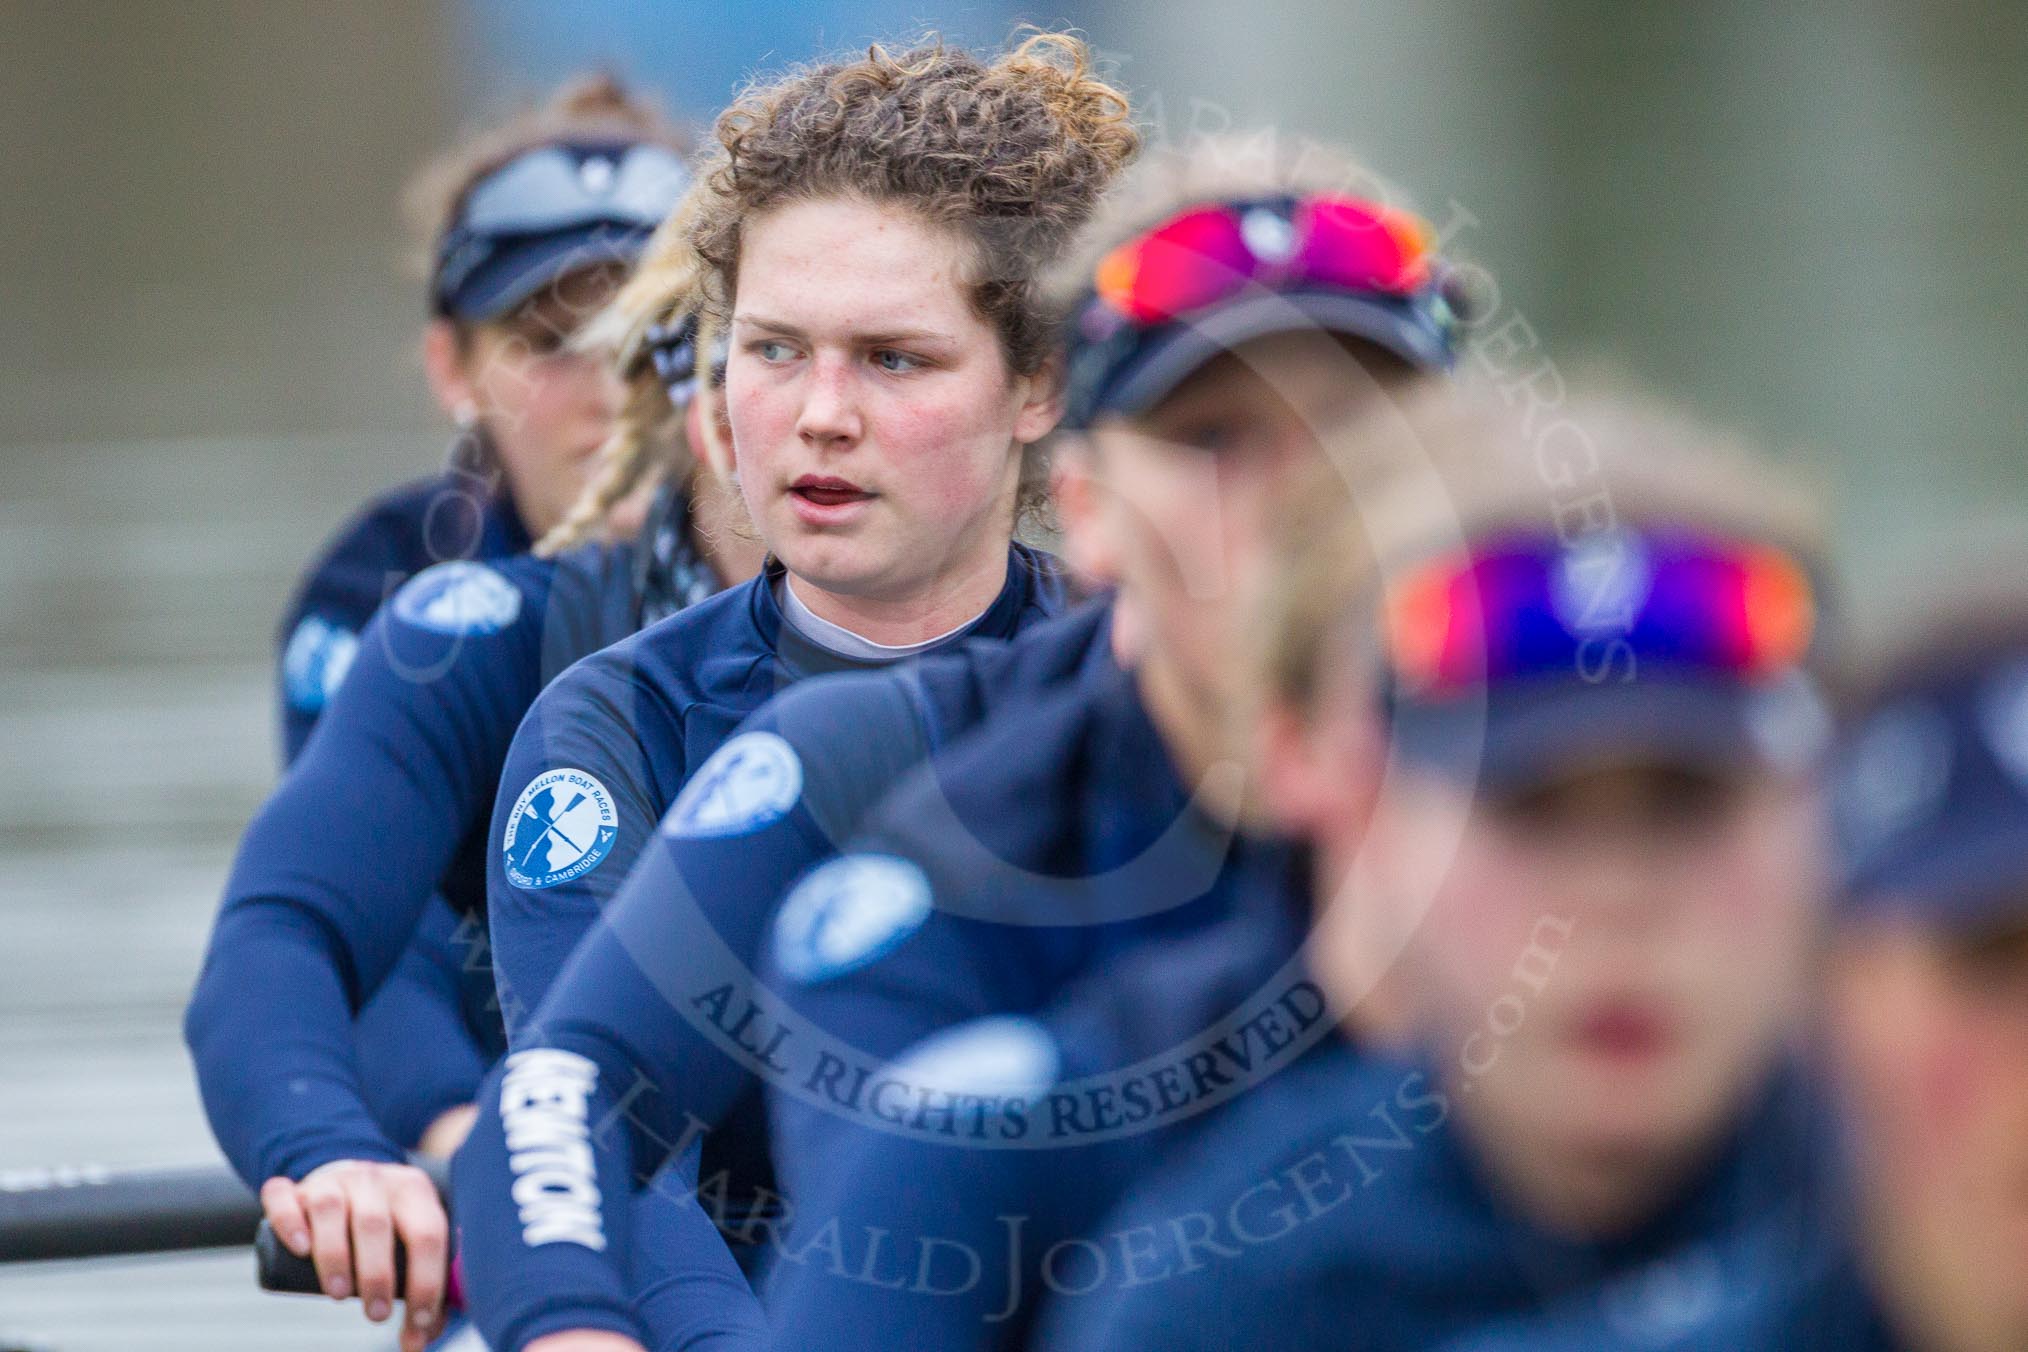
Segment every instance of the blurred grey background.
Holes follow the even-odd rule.
[[[748,72],[932,24],[960,40],[996,42],[1021,20],[1082,25],[1165,136],[1229,121],[1346,142],[1410,194],[1499,284],[1495,325],[1516,319],[1565,367],[1598,356],[1809,463],[1833,497],[1861,610],[1905,604],[1910,566],[1972,538],[2028,535],[2027,250],[2028,7],[2006,0],[1948,6],[1717,1],[1687,7],[1548,0],[1090,0],[1059,13],[991,3],[722,5],[696,0],[357,0],[342,6],[307,0],[0,0],[0,636],[0,1086],[0,1165],[175,1163],[212,1157],[175,1028],[235,836],[273,778],[271,628],[309,553],[371,492],[436,464],[445,438],[419,376],[420,283],[404,274],[396,202],[405,175],[463,125],[532,100],[559,77],[598,63],[660,91],[673,109],[706,120]],[[0,1334],[62,1349],[381,1347],[352,1311],[255,1295],[245,1254],[0,1270]]]

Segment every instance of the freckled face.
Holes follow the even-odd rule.
[[[831,593],[901,602],[932,594],[948,578],[1002,567],[1011,531],[1023,444],[1047,434],[1054,414],[1032,395],[1037,382],[1010,372],[996,331],[970,306],[960,239],[906,211],[844,197],[782,205],[744,224],[725,393],[741,490],[767,547],[800,579]]]

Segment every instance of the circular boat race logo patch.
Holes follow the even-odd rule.
[[[306,617],[298,624],[286,646],[282,663],[285,694],[291,707],[305,714],[319,713],[334,696],[357,655],[359,644],[357,634],[317,616]]]
[[[787,741],[773,732],[757,731],[738,735],[719,749],[682,790],[666,819],[664,831],[676,837],[708,838],[743,834],[778,820],[796,804],[804,781],[800,759]]]
[[[821,865],[791,890],[776,920],[774,937],[776,962],[786,976],[801,983],[818,983],[871,963],[901,943],[924,923],[933,909],[930,885],[920,866],[900,857],[878,854],[847,854]]]
[[[505,873],[511,884],[524,889],[546,888],[576,879],[596,868],[609,852],[617,834],[616,816],[608,790],[594,777],[579,769],[566,768],[545,772],[531,781],[518,797],[508,819],[502,844]]]
[[[398,592],[392,603],[395,616],[415,626],[451,636],[496,634],[514,622],[521,609],[521,594],[517,588],[491,566],[465,561],[454,561],[437,565],[416,576]]]

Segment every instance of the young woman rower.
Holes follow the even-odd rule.
[[[483,869],[477,850],[512,730],[544,681],[580,656],[751,573],[758,553],[729,528],[730,492],[685,451],[684,419],[654,358],[672,373],[679,403],[694,389],[695,345],[679,322],[635,336],[623,387],[577,352],[477,330],[471,349],[499,347],[507,366],[477,365],[486,440],[576,463],[581,447],[556,448],[536,433],[574,429],[572,389],[588,382],[606,419],[625,406],[629,422],[576,511],[565,497],[527,515],[578,530],[605,525],[632,544],[588,546],[557,557],[443,561],[407,582],[375,616],[305,751],[244,836],[185,1026],[208,1115],[229,1160],[261,1196],[285,1244],[315,1259],[329,1294],[361,1296],[370,1318],[392,1311],[395,1238],[407,1244],[409,1306],[403,1341],[417,1345],[436,1324],[446,1268],[444,1212],[428,1179],[405,1164],[405,1141],[390,1137],[363,1077],[354,1019],[407,954],[435,893],[465,918],[483,912]],[[685,177],[680,167],[602,136],[586,142],[547,140],[481,168],[447,225],[433,289],[449,312],[518,275],[512,261],[568,257],[572,238],[606,252],[616,226],[600,214],[564,213],[562,225],[533,212],[561,182],[597,181],[602,211],[666,214]],[[492,1003],[477,1041],[488,1058],[505,1043],[500,1008]],[[634,490],[658,479],[666,486],[643,527]],[[444,329],[442,355],[456,355],[458,334]],[[691,408],[688,440],[700,439],[700,410]],[[609,280],[577,303],[603,301]]]
[[[1138,143],[1119,95],[1092,75],[1082,42],[1047,33],[992,58],[938,45],[815,67],[750,91],[719,120],[722,157],[707,173],[687,239],[692,253],[667,261],[730,331],[725,395],[741,494],[772,559],[759,580],[583,662],[540,700],[516,739],[496,815],[489,903],[500,980],[519,1000],[539,1001],[681,793],[720,832],[735,833],[790,805],[806,771],[773,745],[727,743],[734,726],[782,689],[808,676],[876,669],[966,639],[1005,638],[1056,611],[1061,590],[1053,561],[1011,540],[1019,516],[1045,485],[1037,445],[1056,421],[1061,387],[1033,277],[1064,248]],[[632,1346],[651,1336],[625,1288],[623,1206],[634,1179],[624,1165],[596,1164],[600,1206],[538,1220],[516,1201],[556,1186],[588,1197],[592,1174],[555,1175],[589,1159],[508,1149],[528,1127],[520,1108],[581,1086],[582,1057],[543,1044],[550,1018],[539,1012],[483,1103],[478,1133],[458,1164],[457,1191],[474,1317],[496,1347]],[[646,264],[638,289],[652,287],[660,258]]]

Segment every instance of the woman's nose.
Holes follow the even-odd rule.
[[[855,387],[847,362],[819,355],[811,361],[804,385],[803,399],[797,426],[799,436],[806,442],[822,446],[857,442],[863,429],[855,398]]]

